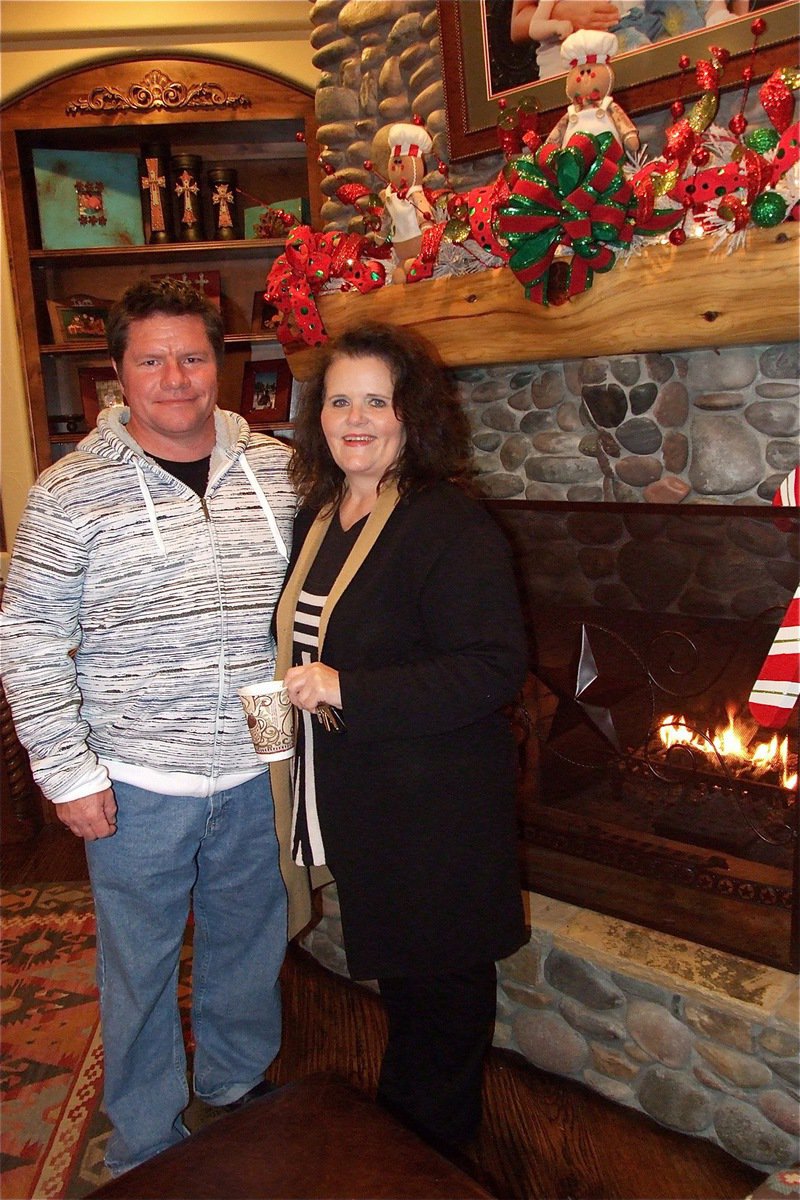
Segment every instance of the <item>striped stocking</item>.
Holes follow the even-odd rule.
[[[749,698],[749,709],[760,725],[772,728],[782,728],[787,722],[800,693],[800,584],[791,601],[761,669]],[[800,469],[795,468],[782,483],[773,500],[775,505],[800,507]]]

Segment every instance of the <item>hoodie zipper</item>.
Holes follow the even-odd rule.
[[[218,742],[224,692],[226,623],[222,597],[222,592],[219,565],[211,518],[206,498],[201,496],[200,501],[202,510],[206,521],[213,563],[215,580],[217,591],[218,608],[220,623],[220,635],[218,661],[218,691],[214,725],[214,730],[210,776],[213,780],[217,757],[216,753]]]

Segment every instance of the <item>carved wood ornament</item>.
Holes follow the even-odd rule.
[[[129,111],[141,113],[159,109],[174,112],[184,109],[202,109],[249,108],[252,100],[243,95],[231,95],[218,83],[200,82],[186,84],[172,79],[161,70],[155,69],[146,74],[141,82],[129,84],[127,92],[110,85],[100,84],[84,95],[69,103],[65,110],[68,116]]]

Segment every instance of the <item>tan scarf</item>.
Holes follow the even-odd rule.
[[[338,513],[338,508],[330,513],[316,518],[309,531],[279,603],[276,622],[278,648],[275,679],[281,679],[291,663],[293,625],[298,598],[331,522]],[[320,620],[318,657],[322,659],[322,646],[332,610],[368,555],[392,513],[399,499],[396,483],[390,482],[381,490],[376,503],[332,587],[323,607]]]
[[[281,679],[291,664],[295,610],[300,593],[332,520],[338,515],[338,507],[324,517],[318,516],[312,524],[278,605],[276,621],[278,646],[275,679]],[[319,658],[322,659],[322,646],[332,610],[373,547],[399,500],[399,493],[395,482],[389,482],[380,493],[376,503],[332,587],[322,609],[319,633]],[[279,834],[284,849],[283,835],[291,826],[292,796],[290,759],[270,763],[270,774]],[[333,878],[326,868],[310,868],[313,886],[322,886]]]

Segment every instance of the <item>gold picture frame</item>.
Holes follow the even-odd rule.
[[[536,78],[535,55],[532,50],[527,70],[524,59],[515,63],[516,74],[499,85],[492,72],[493,59],[509,61],[513,47],[504,30],[510,23],[512,0],[437,0],[450,155],[453,162],[500,151],[496,125],[502,110],[499,101],[514,105],[523,99],[533,100],[542,114],[566,106],[563,74],[540,81]],[[686,72],[685,81],[680,81],[679,57],[686,54],[692,63],[708,57],[710,44],[722,45],[731,53],[722,84],[722,91],[742,86],[741,68],[749,62],[754,39],[751,28],[756,15],[767,23],[753,56],[754,80],[766,79],[778,67],[795,64],[798,28],[796,0],[768,0],[746,15],[622,54],[614,59],[615,83],[614,97],[629,115],[667,107],[680,94],[685,101],[698,95],[693,69]]]

